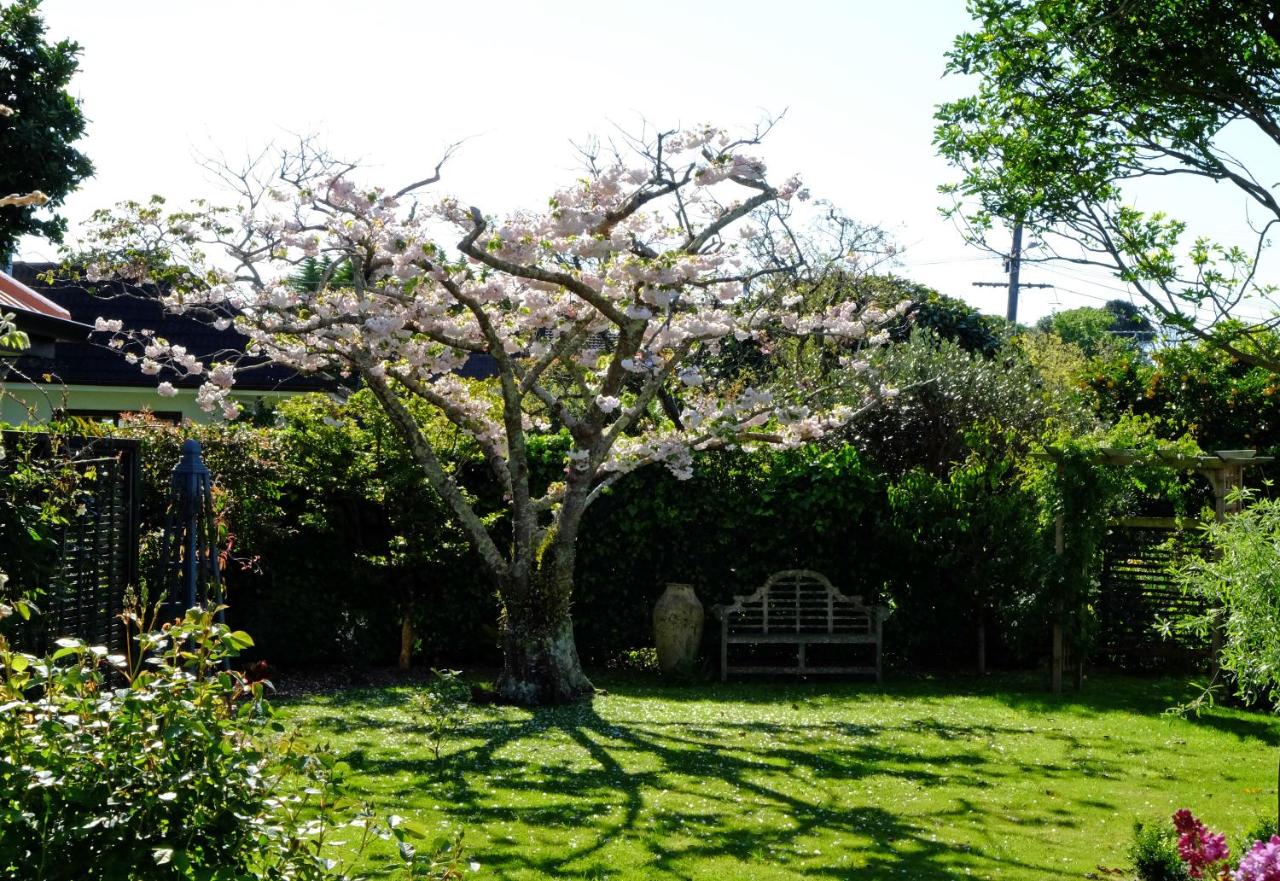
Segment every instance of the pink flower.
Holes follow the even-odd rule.
[[[1242,858],[1239,866],[1233,875],[1234,881],[1280,881],[1280,836],[1273,835],[1268,842],[1256,841],[1250,851]]]
[[[1225,840],[1225,835],[1212,833],[1186,809],[1180,809],[1173,816],[1173,822],[1179,837],[1177,846],[1180,858],[1186,863],[1191,877],[1199,879],[1205,877],[1204,870],[1212,867],[1228,859],[1229,850]]]

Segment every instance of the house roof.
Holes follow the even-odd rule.
[[[67,320],[71,319],[71,314],[68,310],[42,295],[7,273],[0,271],[0,306],[32,311]]]
[[[231,329],[220,331],[195,317],[172,313],[165,308],[154,289],[117,283],[109,285],[82,285],[70,282],[42,283],[38,276],[55,268],[56,264],[15,263],[10,281],[30,303],[41,302],[46,310],[64,313],[70,318],[56,319],[79,332],[55,337],[69,342],[58,342],[52,361],[27,355],[17,359],[17,366],[32,376],[50,374],[63,384],[153,388],[158,380],[142,373],[136,365],[130,364],[119,353],[87,339],[97,318],[120,319],[126,329],[149,329],[172,344],[181,345],[203,360],[227,350],[242,351],[248,338]],[[237,378],[236,389],[249,391],[332,391],[345,384],[330,376],[302,374],[264,360]],[[497,374],[496,364],[489,354],[472,353],[456,374],[469,378],[486,379]],[[202,380],[198,377],[178,378],[170,374],[161,376],[177,387],[195,388]]]
[[[86,340],[92,327],[73,320],[70,311],[7,273],[0,271],[0,314],[13,314],[16,327],[34,337],[53,340]]]
[[[109,286],[60,282],[49,285],[40,283],[38,275],[52,268],[53,264],[19,264],[13,267],[12,277],[17,288],[67,315],[84,330],[76,341],[58,342],[52,360],[18,357],[17,366],[33,375],[50,375],[66,385],[129,386],[153,388],[159,379],[166,379],[178,387],[193,388],[201,384],[201,377],[178,377],[166,371],[159,378],[143,374],[136,365],[128,363],[119,352],[86,339],[97,317],[121,320],[126,329],[150,329],[173,345],[180,345],[203,360],[228,351],[243,351],[249,339],[232,329],[219,330],[191,315],[176,315],[165,308],[154,288],[113,283]],[[332,390],[338,386],[337,379],[322,375],[306,375],[262,360],[237,379],[237,390],[298,392]],[[242,367],[254,362],[241,360]]]

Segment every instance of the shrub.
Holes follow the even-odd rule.
[[[441,747],[445,739],[464,719],[470,704],[471,693],[468,685],[462,681],[460,672],[455,670],[433,670],[435,681],[426,691],[418,696],[418,704],[426,719],[434,757],[439,760]]]
[[[10,579],[0,582],[0,601],[12,605],[17,599],[36,600],[48,588],[58,560],[59,535],[85,501],[84,486],[86,471],[76,466],[77,459],[92,459],[95,455],[91,441],[68,434],[62,426],[52,426],[46,431],[5,431],[0,438],[0,555]]]
[[[1242,837],[1236,843],[1235,852],[1246,853],[1256,841],[1268,841],[1279,832],[1276,813],[1268,811],[1258,815]]]
[[[1274,822],[1259,823],[1253,831],[1260,834],[1248,836],[1240,845],[1238,858],[1233,859],[1225,835],[1211,831],[1187,809],[1179,809],[1172,817],[1172,826],[1149,826],[1141,823],[1135,824],[1134,842],[1129,851],[1138,881],[1177,881],[1181,879],[1233,879],[1237,881],[1280,881],[1280,836],[1273,834]]]
[[[14,651],[0,638],[0,876],[44,881],[112,879],[299,879],[303,881],[343,878],[328,855],[327,835],[336,822],[338,767],[330,754],[308,751],[271,720],[262,687],[224,665],[252,641],[217,621],[215,612],[193,609],[180,621],[151,632],[132,617],[139,634],[129,656],[116,656],[73,639],[62,639],[47,658]],[[364,842],[380,831],[364,817]]]
[[[254,633],[261,654],[280,666],[339,662],[350,665],[391,662],[397,655],[398,640],[421,644],[420,655],[459,654],[478,642],[497,616],[491,588],[474,575],[470,549],[432,489],[422,479],[409,455],[363,392],[339,404],[319,395],[302,395],[279,404],[274,427],[230,424],[168,426],[149,420],[130,421],[120,431],[143,442],[145,525],[153,536],[158,536],[171,472],[184,438],[198,439],[215,480],[214,497],[230,612],[237,625]],[[431,437],[452,469],[484,468],[466,444],[434,433]],[[451,610],[448,616],[430,614],[441,607]]]
[[[1177,849],[1175,832],[1170,826],[1149,824],[1139,821],[1134,824],[1134,840],[1129,851],[1129,856],[1138,881],[1185,881],[1190,877]]]
[[[1185,588],[1204,597],[1206,613],[1178,622],[1180,627],[1203,637],[1219,627],[1223,640],[1219,664],[1234,676],[1236,690],[1247,700],[1269,699],[1274,703],[1280,696],[1280,517],[1280,500],[1256,498],[1248,492],[1235,495],[1235,500],[1252,504],[1221,522],[1206,522],[1205,533],[1213,553],[1189,560],[1179,574]]]

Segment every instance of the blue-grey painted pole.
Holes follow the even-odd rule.
[[[181,577],[174,587],[174,603],[180,606],[179,613],[200,604],[200,577],[202,550],[200,544],[202,504],[210,481],[210,472],[201,459],[201,449],[197,440],[189,439],[183,442],[180,460],[173,470],[171,486],[175,496],[175,505],[178,521],[175,525],[175,540],[179,537],[183,545]]]

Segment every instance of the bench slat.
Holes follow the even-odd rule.
[[[723,680],[732,672],[772,672],[873,673],[880,682],[882,647],[881,643],[882,623],[889,610],[865,605],[860,596],[844,596],[820,573],[809,570],[786,570],[772,575],[760,589],[747,596],[736,596],[733,604],[716,610],[722,621],[721,667]],[[769,644],[798,646],[798,664],[793,667],[767,666],[730,666],[727,647],[731,645]],[[848,645],[873,645],[875,649],[875,666],[806,666],[805,647],[811,644]]]

